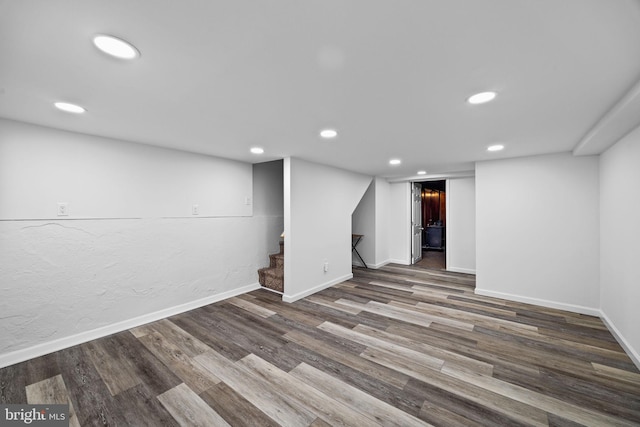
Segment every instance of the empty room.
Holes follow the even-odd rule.
[[[508,0],[198,1],[0,0],[0,426],[633,426],[640,425],[640,45],[640,0]]]

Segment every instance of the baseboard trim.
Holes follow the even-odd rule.
[[[471,269],[454,267],[450,267],[446,269],[448,271],[460,273],[476,275],[476,271],[475,269]]]
[[[392,262],[391,260],[386,260],[384,261],[376,264],[372,263],[367,263],[367,268],[372,269],[378,269]],[[357,261],[353,261],[352,264],[358,267],[365,267],[361,262]]]
[[[0,356],[0,368],[5,367],[54,352],[136,327],[220,301],[255,290],[261,287],[259,283],[255,283],[218,294],[147,314],[108,325],[88,331],[11,352]]]
[[[568,311],[576,313],[600,317],[601,313],[599,309],[570,304],[563,303],[547,300],[529,297],[476,288],[475,293],[479,295],[492,297],[519,302]]]
[[[284,294],[282,298],[284,302],[292,303],[300,299],[313,294],[327,288],[350,279],[353,278],[353,274],[351,273],[324,283],[308,290],[304,291],[294,295],[290,295]]]
[[[403,265],[411,265],[410,261],[406,260],[394,259],[390,259],[384,262],[388,263],[386,264],[393,263]]]
[[[625,351],[637,368],[640,369],[640,354],[630,345],[611,320],[601,309],[600,311],[600,318],[611,333]]]

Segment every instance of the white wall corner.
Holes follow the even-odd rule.
[[[0,355],[0,368],[5,367],[31,359],[58,351],[130,329],[163,319],[236,296],[261,288],[259,282],[249,285],[172,307],[116,323],[52,341]]]
[[[608,317],[604,311],[600,310],[599,316],[605,325],[614,337],[625,351],[637,368],[640,370],[640,353],[635,349],[631,345],[624,337],[616,327],[609,317]]]

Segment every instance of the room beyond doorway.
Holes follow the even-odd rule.
[[[427,181],[420,183],[422,187],[421,197],[422,205],[422,224],[423,228],[422,237],[422,259],[416,265],[427,268],[442,269],[446,269],[446,180],[439,180],[437,181]]]
[[[423,250],[422,255],[422,259],[413,265],[422,268],[440,270],[446,270],[446,255],[444,251],[429,251]]]

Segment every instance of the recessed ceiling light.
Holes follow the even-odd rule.
[[[262,154],[264,153],[264,149],[260,147],[252,147],[250,150],[251,153],[256,154]]]
[[[425,175],[426,173],[426,171],[422,170],[420,171],[418,171],[417,174],[420,175]]]
[[[54,106],[60,110],[71,113],[80,114],[87,112],[85,108],[78,105],[64,102],[56,102],[55,101]]]
[[[393,166],[401,164],[401,160],[399,159],[391,159],[389,162],[390,165],[395,165]]]
[[[500,151],[504,149],[504,145],[498,144],[494,144],[496,145],[492,145],[488,147],[487,146],[487,151],[493,152]]]
[[[131,44],[121,39],[107,35],[97,35],[93,38],[93,42],[96,47],[102,51],[112,56],[123,59],[133,59],[140,56],[140,52]]]
[[[471,104],[480,104],[492,101],[496,96],[497,94],[494,92],[487,91],[489,92],[483,92],[473,95],[466,100]]]
[[[338,134],[336,130],[334,129],[325,129],[320,132],[320,136],[325,139],[332,139],[336,137],[337,137]]]

